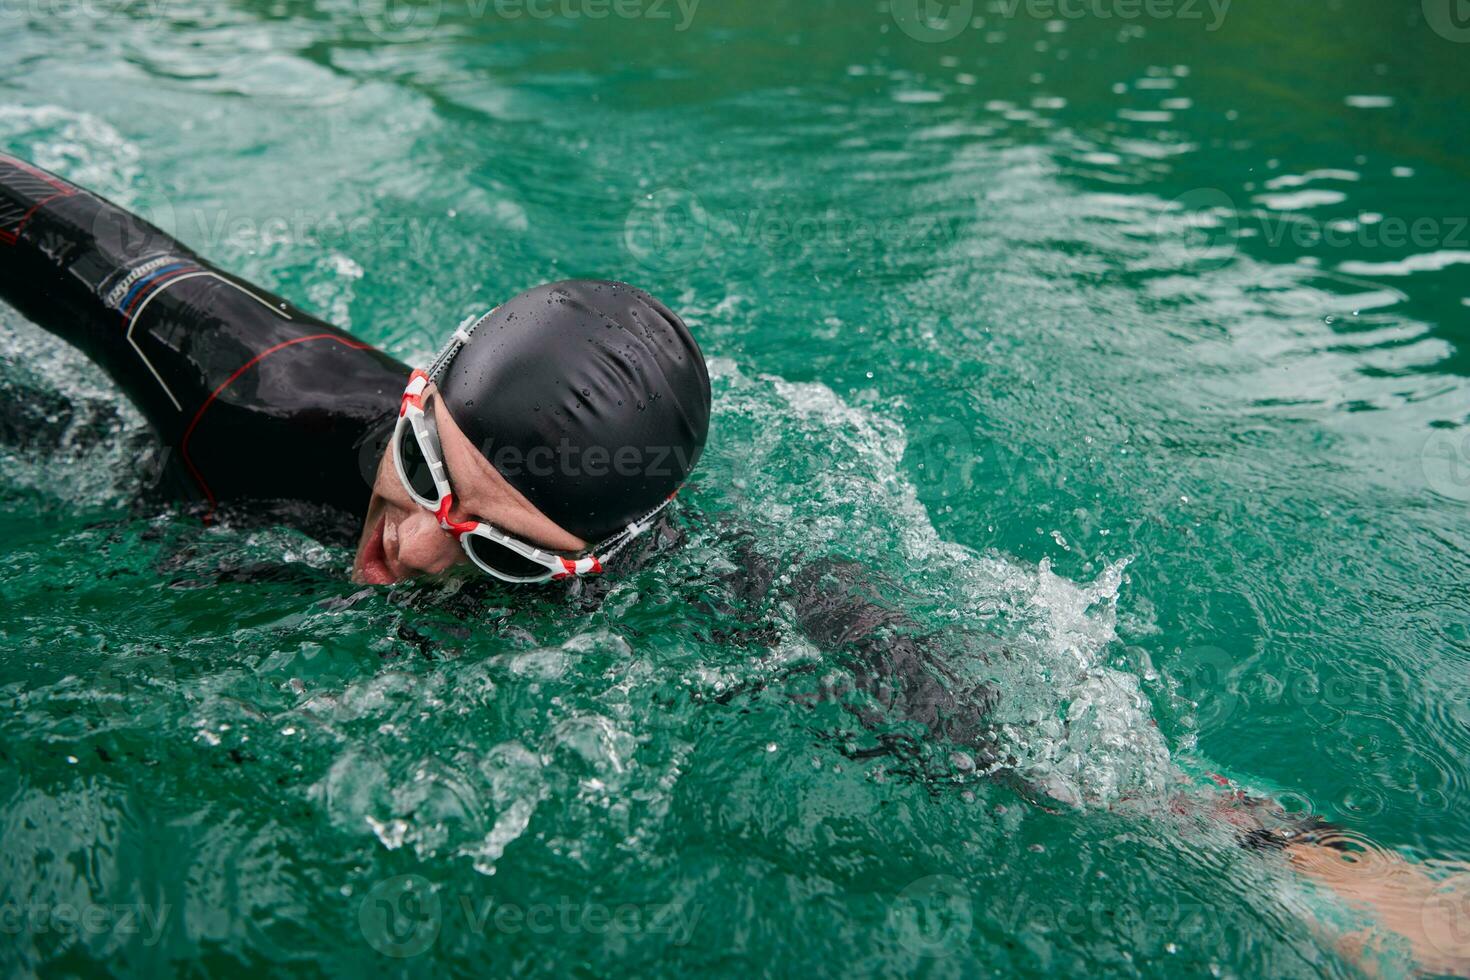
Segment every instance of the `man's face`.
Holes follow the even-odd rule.
[[[371,584],[389,584],[419,575],[436,574],[468,559],[454,535],[442,529],[434,515],[410,497],[397,474],[390,447],[379,461],[367,515],[353,565],[353,581]],[[436,421],[454,504],[449,516],[452,521],[478,520],[494,526],[540,547],[559,552],[576,552],[588,547],[588,543],[563,529],[534,507],[492,467],[457,426],[431,383],[424,394]]]

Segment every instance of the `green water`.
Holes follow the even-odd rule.
[[[926,775],[843,752],[872,738],[842,709],[792,701],[792,669],[842,670],[774,601],[775,647],[727,642],[722,623],[686,600],[736,558],[711,531],[588,614],[518,593],[465,624],[435,583],[351,597],[346,554],[286,530],[206,529],[174,512],[128,508],[147,477],[139,418],[75,355],[0,308],[4,383],[55,399],[60,445],[4,444],[0,560],[0,960],[9,974],[459,975],[1040,973],[1353,976],[1363,968],[1335,939],[1364,920],[1272,859],[1170,818],[1171,773],[1217,770],[1412,858],[1469,859],[1470,337],[1469,29],[1440,1],[1161,6],[976,4],[969,25],[866,2],[559,4],[543,19],[494,3],[0,2],[0,144],[140,211],[213,259],[409,360],[423,360],[454,323],[533,283],[575,275],[628,278],[684,313],[713,363],[716,418],[690,504],[750,526],[759,551],[787,570],[822,554],[862,560],[965,675],[994,680],[1011,772],[980,779],[936,747]],[[220,568],[284,564],[279,581],[218,581]],[[1410,968],[1391,943],[1371,959],[1390,975]],[[759,682],[760,696],[717,696]]]

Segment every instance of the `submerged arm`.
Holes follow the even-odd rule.
[[[766,618],[765,610],[772,600],[788,606],[802,632],[832,660],[833,671],[812,665],[785,670],[783,679],[801,675],[814,683],[810,688],[784,692],[793,700],[810,705],[825,702],[841,703],[877,740],[874,746],[849,750],[850,754],[864,757],[885,754],[914,755],[919,748],[911,737],[893,732],[894,723],[915,722],[922,730],[923,741],[954,746],[975,768],[986,768],[996,760],[989,714],[997,697],[993,688],[962,677],[951,665],[938,637],[925,635],[908,615],[882,598],[876,573],[860,563],[832,558],[819,559],[799,569],[788,585],[778,586],[776,568],[760,554],[748,529],[729,525],[723,530],[736,570],[723,576],[697,600],[706,610],[741,625],[723,630],[720,638],[767,647],[779,639],[779,630]],[[765,687],[768,682],[753,682],[724,691],[718,698],[722,703]]]

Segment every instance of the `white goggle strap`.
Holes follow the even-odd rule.
[[[410,424],[417,439],[419,432],[418,426],[422,426],[424,430],[434,435],[425,446],[425,440],[420,440],[420,453],[424,455],[441,502],[452,493],[442,452],[442,445],[437,437],[437,431],[431,420],[429,413],[421,411],[417,418],[410,416]],[[427,449],[438,450],[432,457]]]
[[[597,558],[600,563],[604,563],[612,558],[635,539],[651,527],[656,517],[672,503],[674,496],[670,495],[654,509],[630,524],[624,529],[598,546]]]
[[[475,330],[491,316],[499,308],[497,307],[478,317],[468,317],[457,326],[454,332],[435,357],[427,371],[428,378],[437,384],[444,373],[462,348],[469,343]]]
[[[429,379],[423,373],[413,377],[405,390],[405,398],[421,398],[427,386]]]

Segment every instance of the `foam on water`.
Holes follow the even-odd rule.
[[[677,37],[649,22],[478,19],[449,4],[434,37],[382,37],[383,17],[347,0],[296,11],[170,8],[149,26],[129,17],[31,18],[1,35],[16,99],[88,109],[5,109],[5,144],[153,218],[173,194],[180,238],[221,263],[409,358],[431,354],[446,327],[531,283],[577,273],[626,276],[688,314],[705,349],[740,359],[716,367],[717,425],[688,503],[711,519],[657,569],[619,581],[594,613],[518,595],[463,620],[453,584],[359,591],[334,574],[346,557],[285,532],[204,531],[184,520],[64,520],[77,505],[128,499],[136,485],[88,487],[130,455],[109,433],[75,465],[49,443],[6,452],[6,487],[46,501],[11,507],[3,624],[14,791],[5,823],[7,895],[31,905],[165,898],[178,909],[159,961],[117,936],[15,936],[16,972],[86,970],[89,963],[257,964],[293,956],[361,973],[383,966],[360,927],[386,879],[421,874],[445,905],[438,947],[410,964],[470,973],[489,959],[569,974],[623,965],[709,971],[723,949],[800,974],[851,961],[859,972],[1352,974],[1303,901],[1272,901],[1278,856],[1243,851],[1228,823],[1191,837],[1157,792],[1176,767],[1209,778],[1194,749],[1253,776],[1239,785],[1430,853],[1462,852],[1465,753],[1462,482],[1420,473],[1463,460],[1463,239],[1443,221],[1438,242],[1384,248],[1383,224],[1439,214],[1457,192],[1460,130],[1432,122],[1394,139],[1425,78],[1453,79],[1454,44],[1388,16],[1324,63],[1319,38],[1342,35],[1342,12],[1243,6],[1217,35],[1188,24],[990,21],[938,46],[900,37],[887,10],[830,18],[803,5],[723,6]],[[828,732],[856,727],[847,705],[796,704],[800,671],[842,669],[775,601],[752,640],[689,600],[741,558],[710,525],[729,521],[781,572],[830,555],[857,560],[964,677],[994,685],[1004,780],[1035,796],[1113,812],[1023,806],[955,759],[954,791],[889,757],[849,759]],[[673,949],[663,935],[470,935],[457,897],[534,903],[574,883],[605,899],[676,901],[706,911],[695,946]],[[697,236],[668,263],[628,242],[629,213],[691,187]],[[916,879],[940,873],[961,921],[922,938],[897,927]],[[2,378],[70,403],[79,362],[29,350]],[[299,578],[254,582],[218,570],[284,555]],[[1027,909],[1084,912],[1094,901],[1120,915],[1027,926]],[[212,237],[222,215],[267,232],[285,217],[293,234]],[[975,479],[934,479],[935,460],[973,458]],[[1344,91],[1393,93],[1394,107],[1344,107]],[[1200,643],[1217,644],[1216,672],[1189,681]],[[1255,680],[1316,677],[1349,688],[1264,687]],[[1192,904],[1219,930],[1194,934],[1174,911]],[[385,235],[333,233],[335,217],[372,221]],[[3,312],[0,341],[30,329]],[[824,56],[792,58],[818,35]]]
[[[21,152],[39,166],[63,175],[80,185],[126,206],[133,202],[133,186],[142,173],[139,148],[107,122],[91,114],[52,105],[0,105],[0,143],[21,148]]]
[[[36,423],[48,430],[46,434],[18,433],[14,445],[0,445],[0,456],[14,485],[50,493],[64,486],[66,499],[82,506],[114,503],[133,495],[149,480],[155,460],[138,465],[137,449],[145,443],[147,427],[139,413],[83,355],[50,336],[7,307],[0,307],[0,347],[6,354],[0,365],[0,385],[39,393]],[[140,171],[138,147],[106,122],[90,114],[52,106],[0,105],[0,142],[19,147],[38,164],[126,205],[132,201]],[[33,440],[40,445],[31,451],[20,447]]]
[[[765,524],[788,564],[822,551],[867,558],[875,567],[943,570],[918,579],[927,604],[957,629],[1003,630],[1008,656],[999,659],[974,649],[960,666],[967,674],[993,682],[1002,695],[995,715],[1011,760],[1003,765],[1059,802],[1106,805],[1123,797],[1158,796],[1170,779],[1170,754],[1136,676],[1107,664],[1107,652],[1116,641],[1117,606],[1128,558],[1111,561],[1092,583],[1076,583],[1054,574],[1048,562],[1029,567],[999,554],[982,554],[940,537],[901,466],[907,444],[903,427],[878,412],[850,405],[821,382],[794,383],[772,376],[747,377],[732,361],[717,358],[710,367],[716,386],[716,427],[750,428],[751,443],[739,438],[714,453],[741,475],[730,480],[738,495],[762,503],[745,511]],[[813,470],[791,479],[795,466]],[[913,590],[916,576],[908,575],[904,584]]]
[[[0,386],[28,399],[32,407],[15,423],[22,429],[0,445],[0,460],[6,472],[7,488],[22,488],[76,507],[114,505],[134,497],[157,476],[160,458],[153,450],[147,424],[130,402],[79,352],[28,322],[6,306],[0,309],[0,346],[6,353],[0,364]]]

